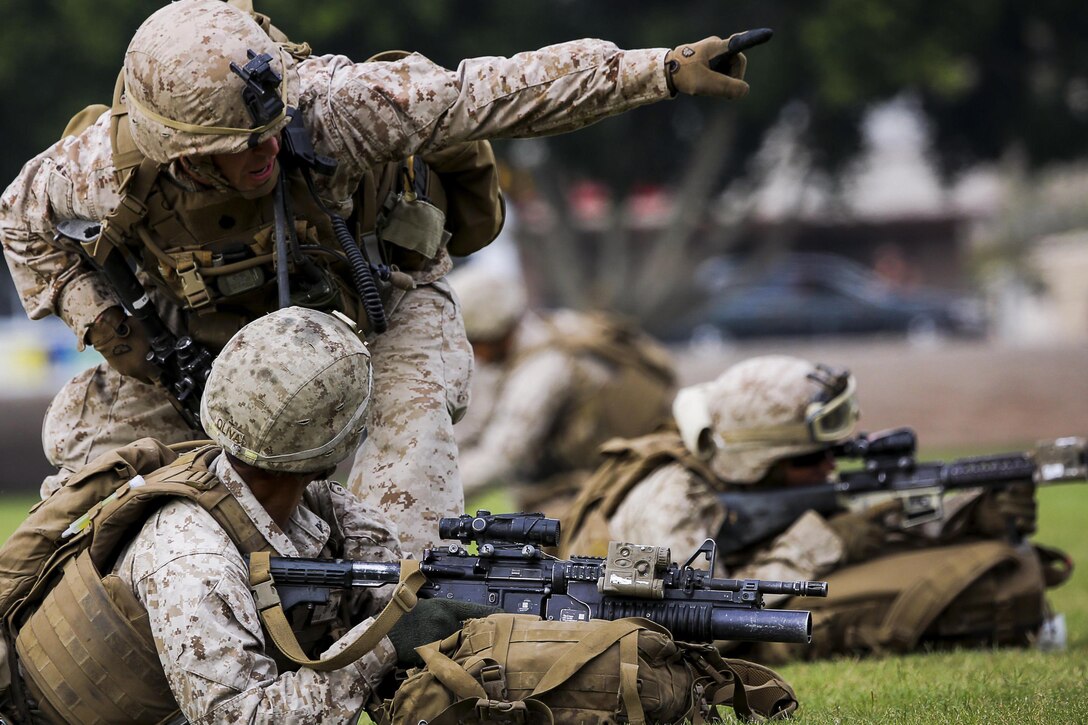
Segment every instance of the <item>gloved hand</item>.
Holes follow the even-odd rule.
[[[828,524],[843,544],[843,564],[857,563],[873,557],[884,544],[887,528],[884,523],[884,516],[902,509],[901,501],[894,499],[882,503],[863,511],[839,513],[828,520]]]
[[[750,88],[743,80],[747,60],[742,52],[728,57],[725,68],[720,72],[711,69],[710,61],[727,52],[729,40],[713,36],[694,43],[682,45],[668,52],[665,59],[667,81],[671,91],[692,95],[707,95],[735,99],[743,98]]]
[[[158,379],[160,371],[146,359],[150,346],[148,336],[139,320],[129,317],[119,305],[107,309],[98,316],[88,333],[88,341],[106,360],[112,368],[123,375],[135,378],[144,382],[151,383]]]
[[[981,535],[999,538],[1004,537],[1010,533],[1010,529],[1022,536],[1036,532],[1037,504],[1035,498],[1035,484],[1028,482],[1009,485],[1003,489],[985,494],[980,499],[974,514],[975,530]]]
[[[403,615],[390,630],[387,636],[392,643],[397,654],[398,666],[405,668],[422,666],[423,661],[415,651],[416,648],[432,642],[444,639],[460,629],[464,620],[484,617],[502,611],[499,607],[445,599],[420,599],[414,608]]]

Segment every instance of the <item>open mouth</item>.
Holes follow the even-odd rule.
[[[265,166],[258,170],[250,172],[249,175],[256,183],[261,183],[269,179],[274,171],[276,160],[273,156]]]

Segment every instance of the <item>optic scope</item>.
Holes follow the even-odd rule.
[[[478,510],[474,516],[466,514],[456,518],[450,517],[441,518],[439,522],[439,534],[442,539],[456,539],[466,544],[473,543],[482,544],[486,543],[531,544],[539,546],[557,546],[560,538],[560,523],[558,519],[547,518],[541,513],[519,513],[494,515],[485,510]]]

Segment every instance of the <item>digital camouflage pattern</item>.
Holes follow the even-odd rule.
[[[354,328],[332,315],[299,306],[277,310],[246,325],[228,342],[214,362],[201,401],[201,421],[205,430],[220,446],[245,463],[267,470],[298,472],[316,472],[333,468],[356,449],[363,427],[363,418],[371,391],[370,353]]]
[[[586,354],[577,354],[563,346],[559,338],[580,336],[586,329],[585,321],[577,312],[562,310],[544,318],[534,313],[524,315],[516,329],[508,362],[505,366],[486,425],[481,428],[476,439],[461,439],[461,473],[466,493],[471,494],[493,484],[539,484],[551,476],[568,473],[576,467],[593,468],[592,451],[612,434],[597,429],[592,411],[580,410],[574,402],[592,397],[592,391],[608,383],[612,372],[604,362]],[[589,458],[581,451],[589,449]]]
[[[713,381],[692,387],[704,400],[709,419],[709,429],[714,437],[716,450],[711,453],[708,463],[720,478],[734,483],[753,483],[761,479],[775,461],[815,451],[827,445],[806,440],[772,445],[761,441],[733,443],[726,441],[729,432],[804,422],[807,407],[823,389],[822,385],[808,376],[817,370],[811,362],[785,355],[766,355],[742,361],[732,366]],[[692,439],[686,434],[684,421],[678,421],[685,441]]]
[[[243,104],[239,103],[241,80],[230,69],[231,62],[244,67],[247,49],[272,56],[271,68],[281,76],[284,106],[298,106],[299,79],[294,58],[269,36],[249,15],[221,1],[198,0],[169,4],[146,20],[134,35],[125,54],[124,74],[129,120],[134,139],[141,151],[153,160],[163,164],[183,156],[237,153],[246,149],[254,122]],[[261,141],[280,132],[289,120],[284,114],[259,133]]]
[[[460,418],[468,404],[473,360],[457,305],[444,279],[405,293],[391,319],[388,331],[370,342],[375,384],[367,418],[367,437],[357,451],[349,479],[349,487],[369,505],[383,511],[400,529],[402,548],[406,554],[419,556],[426,545],[438,542],[438,518],[463,514],[464,505],[453,422]]]
[[[149,623],[167,679],[181,710],[191,723],[238,722],[347,722],[361,706],[375,685],[395,665],[396,653],[386,637],[367,655],[343,669],[322,673],[304,667],[296,672],[281,672],[269,655],[256,606],[248,585],[248,571],[242,555],[214,519],[196,504],[180,500],[166,504],[145,524],[119,560],[114,572],[147,610]],[[343,557],[374,561],[397,561],[399,551],[395,531],[373,509],[368,509],[337,483],[318,481],[309,485],[303,502],[283,531],[275,524],[223,455],[214,462],[214,472],[232,493],[278,555],[297,557]],[[370,624],[383,602],[358,599],[345,607],[357,624],[322,656],[330,656],[355,640]],[[338,616],[334,608],[317,616]]]
[[[105,363],[101,363],[76,375],[59,390],[46,411],[42,431],[43,447],[47,461],[58,471],[44,480],[39,492],[43,500],[63,484],[71,475],[103,453],[144,437],[151,437],[166,443],[175,443],[206,438],[202,432],[193,431],[177,412],[162,388],[122,375]]]
[[[613,114],[670,97],[663,71],[664,49],[622,51],[606,41],[579,40],[508,58],[489,57],[464,60],[456,70],[446,70],[416,53],[395,62],[356,63],[343,56],[312,57],[297,63],[298,105],[317,152],[340,160],[335,175],[315,178],[319,194],[332,209],[347,217],[352,209],[352,195],[367,170],[417,152],[427,154],[466,140],[540,135],[573,130]],[[54,238],[54,222],[63,218],[104,219],[120,200],[112,162],[108,114],[104,116],[78,136],[65,138],[27,163],[0,199],[0,239],[23,304],[32,320],[56,314],[74,331],[79,345],[85,344],[88,328],[102,311],[120,302],[71,240]],[[439,354],[417,354],[417,343],[427,334],[457,335],[456,303],[433,303],[442,290],[428,287],[448,271],[449,257],[444,249],[432,262],[410,273],[417,288],[408,292],[391,313],[390,330],[375,341],[374,416],[380,405],[399,399],[422,410],[448,410],[450,398],[460,398],[469,381],[461,378],[452,391],[441,389],[465,363],[446,363]],[[363,448],[351,481],[360,493],[400,503],[404,511],[416,504],[447,514],[459,512],[461,495],[450,416],[411,415],[400,419],[396,433],[382,431],[370,420],[371,442]],[[72,434],[53,432],[61,450],[75,453],[59,464],[73,469],[86,460],[75,440],[82,430],[94,430],[96,450],[129,442],[132,434],[163,436],[166,443],[176,440],[177,429],[168,423],[159,430],[111,430],[104,408],[96,407],[101,417],[84,424],[71,419]],[[164,169],[166,176],[190,190],[190,209],[217,202],[223,191],[193,189],[174,162]],[[404,534],[418,527],[416,542],[433,536],[428,519],[406,516]],[[420,450],[434,451],[435,463],[416,463],[404,478],[404,458]],[[202,4],[188,1],[164,7],[160,13],[183,13]],[[212,90],[211,76],[194,78],[193,91]],[[147,400],[146,411],[162,410],[163,395]],[[206,9],[230,13],[221,2],[206,2]],[[429,312],[435,316],[403,322],[397,318]],[[232,74],[227,81],[240,94],[242,80]],[[450,338],[442,345],[453,351],[465,345]],[[79,406],[54,404],[59,415]],[[381,360],[387,353],[408,355],[400,360]],[[200,316],[191,315],[191,329],[202,325]],[[163,309],[168,320],[176,318],[177,309]],[[192,47],[183,41],[177,50],[186,54]],[[428,505],[431,490],[438,500]],[[397,339],[412,330],[415,337]],[[175,304],[164,300],[159,309]]]

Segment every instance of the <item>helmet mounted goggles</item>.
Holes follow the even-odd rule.
[[[848,370],[834,368],[820,364],[807,377],[818,383],[822,388],[806,407],[803,421],[723,432],[722,437],[726,444],[775,444],[798,445],[834,443],[843,440],[852,434],[860,413],[855,396],[856,382]]]

